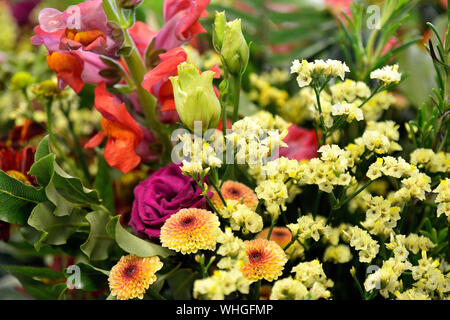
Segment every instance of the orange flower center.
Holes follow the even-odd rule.
[[[105,118],[101,118],[101,126],[105,135],[111,138],[116,139],[121,139],[128,140],[132,141],[136,139],[134,133],[130,131],[125,128],[120,124],[116,122],[111,121]]]
[[[101,37],[106,41],[106,37],[104,33],[100,30],[95,30],[81,31],[77,32],[76,30],[72,29],[66,29],[65,33],[67,38],[74,41],[81,43],[83,46],[87,46],[93,42],[98,38]]]
[[[76,70],[82,70],[82,66],[80,61],[74,56],[69,53],[52,52],[54,53],[47,55],[47,61],[49,68],[57,73],[64,72],[72,72]]]

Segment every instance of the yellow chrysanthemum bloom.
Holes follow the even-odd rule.
[[[145,292],[151,284],[156,281],[156,277],[155,273],[162,268],[163,264],[157,256],[144,258],[138,257],[132,254],[131,255],[123,256],[115,266],[111,269],[108,281],[112,297],[115,296],[120,300],[127,300],[136,298],[142,299]]]
[[[161,234],[160,239],[163,247],[167,247],[183,254],[191,253],[195,253],[199,250],[215,250],[217,239],[220,234],[219,221],[218,216],[209,211],[202,209],[191,208],[189,209],[182,209],[177,213],[171,216],[165,223],[161,229]]]
[[[276,280],[282,273],[284,266],[288,259],[282,248],[275,242],[263,239],[255,239],[244,243],[248,260],[248,261],[241,266],[241,271],[245,278],[252,281],[257,281],[263,279],[270,281]]]
[[[246,205],[246,206],[252,210],[255,210],[258,204],[258,199],[256,195],[252,189],[241,183],[233,181],[225,181],[220,189],[220,191],[225,201],[230,200],[235,200]],[[217,192],[213,189],[211,189],[213,196],[211,197],[211,201],[217,210],[221,211],[225,207]]]

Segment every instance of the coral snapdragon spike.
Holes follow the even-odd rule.
[[[186,61],[187,57],[187,53],[181,48],[173,48],[167,52],[159,55],[161,61],[158,66],[149,71],[144,77],[142,84],[142,87],[154,95],[163,107],[163,110],[175,110],[175,108],[172,85],[168,77],[177,75],[177,66],[181,63]]]
[[[62,86],[61,82],[68,84],[76,93],[80,92],[84,85],[84,83],[81,77],[83,70],[83,63],[74,55],[67,53],[53,52],[47,56],[47,63],[50,69],[53,70],[57,75],[60,88]]]
[[[136,154],[135,150],[143,139],[143,134],[139,126],[127,111],[124,103],[119,103],[115,101],[115,97],[106,90],[106,85],[103,81],[95,90],[95,105],[97,109],[104,117],[101,121],[102,131],[92,138],[85,146],[85,148],[92,148],[98,146],[106,136],[108,139],[105,148],[104,156],[109,165],[116,168],[125,173],[130,171],[136,167],[141,161],[141,157]]]

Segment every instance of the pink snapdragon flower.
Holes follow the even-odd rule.
[[[199,18],[207,16],[206,8],[211,0],[165,0],[163,13],[164,15],[165,24],[157,34],[155,40],[155,48],[160,49],[169,50],[178,47],[187,42],[199,33],[203,33],[206,31],[199,22]]]
[[[113,30],[107,23],[106,15],[103,9],[101,0],[90,0],[68,8],[64,12],[51,8],[43,9],[39,14],[39,25],[34,28],[35,34],[30,41],[35,45],[44,45],[48,51],[47,62],[50,68],[57,74],[59,87],[64,88],[67,84],[77,93],[82,89],[85,83],[92,83],[109,82],[98,73],[107,67],[99,55],[114,57],[117,49],[121,46],[121,42],[113,40]]]

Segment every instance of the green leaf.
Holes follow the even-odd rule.
[[[16,274],[20,274],[26,276],[36,278],[46,279],[50,279],[55,280],[64,278],[64,274],[49,268],[39,267],[22,266],[10,265],[2,265],[0,268],[7,272]]]
[[[76,264],[80,269],[80,289],[86,291],[94,291],[104,287],[107,280],[107,275],[98,269],[88,264],[87,264],[81,262]],[[65,270],[65,276],[68,277],[74,274],[72,273],[67,273]]]
[[[78,227],[85,226],[83,211],[79,210],[74,211],[72,215],[68,216],[60,217],[54,215],[55,206],[48,201],[46,201],[37,205],[32,212],[28,220],[28,224],[38,230],[43,232],[40,240],[34,245],[38,251],[43,241],[44,242],[53,245],[60,245],[65,244],[70,236],[77,231]]]
[[[36,149],[35,156],[35,162],[46,156],[50,154],[49,141],[48,143],[49,137],[47,134],[40,142],[37,147]]]
[[[180,269],[171,277],[167,281],[172,293],[173,298],[176,300],[191,300],[191,288],[196,276],[196,274],[191,271],[187,269]]]
[[[26,221],[31,211],[36,204],[40,202],[46,201],[44,189],[37,189],[32,186],[26,185],[10,176],[4,172],[0,170],[0,220],[7,221],[5,222],[24,224]]]
[[[90,204],[100,204],[98,193],[94,190],[88,189],[83,186],[80,179],[69,175],[55,163],[54,166],[55,174],[52,180],[57,191],[62,196],[67,200],[72,203],[81,205]]]
[[[90,232],[88,238],[85,243],[81,246],[81,250],[88,256],[90,260],[104,260],[108,258],[109,251],[111,247],[115,242],[115,241],[108,233],[106,229],[107,224],[111,221],[111,216],[107,213],[103,211],[94,211],[86,215],[86,219],[89,223],[91,227]]]
[[[35,175],[36,179],[40,186],[45,187],[49,184],[53,176],[54,170],[55,154],[49,154],[44,156],[35,162],[29,170],[29,174]]]
[[[117,216],[111,220],[107,228],[110,234],[113,235],[116,241],[120,248],[129,253],[134,254],[140,257],[149,257],[158,255],[163,258],[175,254],[174,252],[161,246],[139,238],[126,230],[122,227],[119,221],[119,217]]]
[[[11,272],[19,281],[22,285],[25,291],[30,295],[37,299],[42,300],[54,300],[58,299],[62,292],[65,288],[65,285],[57,284],[59,285],[52,286],[31,278],[23,275],[19,273]]]
[[[99,156],[98,163],[98,169],[96,177],[94,183],[94,189],[96,189],[102,199],[102,203],[112,212],[115,212],[114,205],[113,180],[111,175],[110,168],[106,162],[103,156]]]

